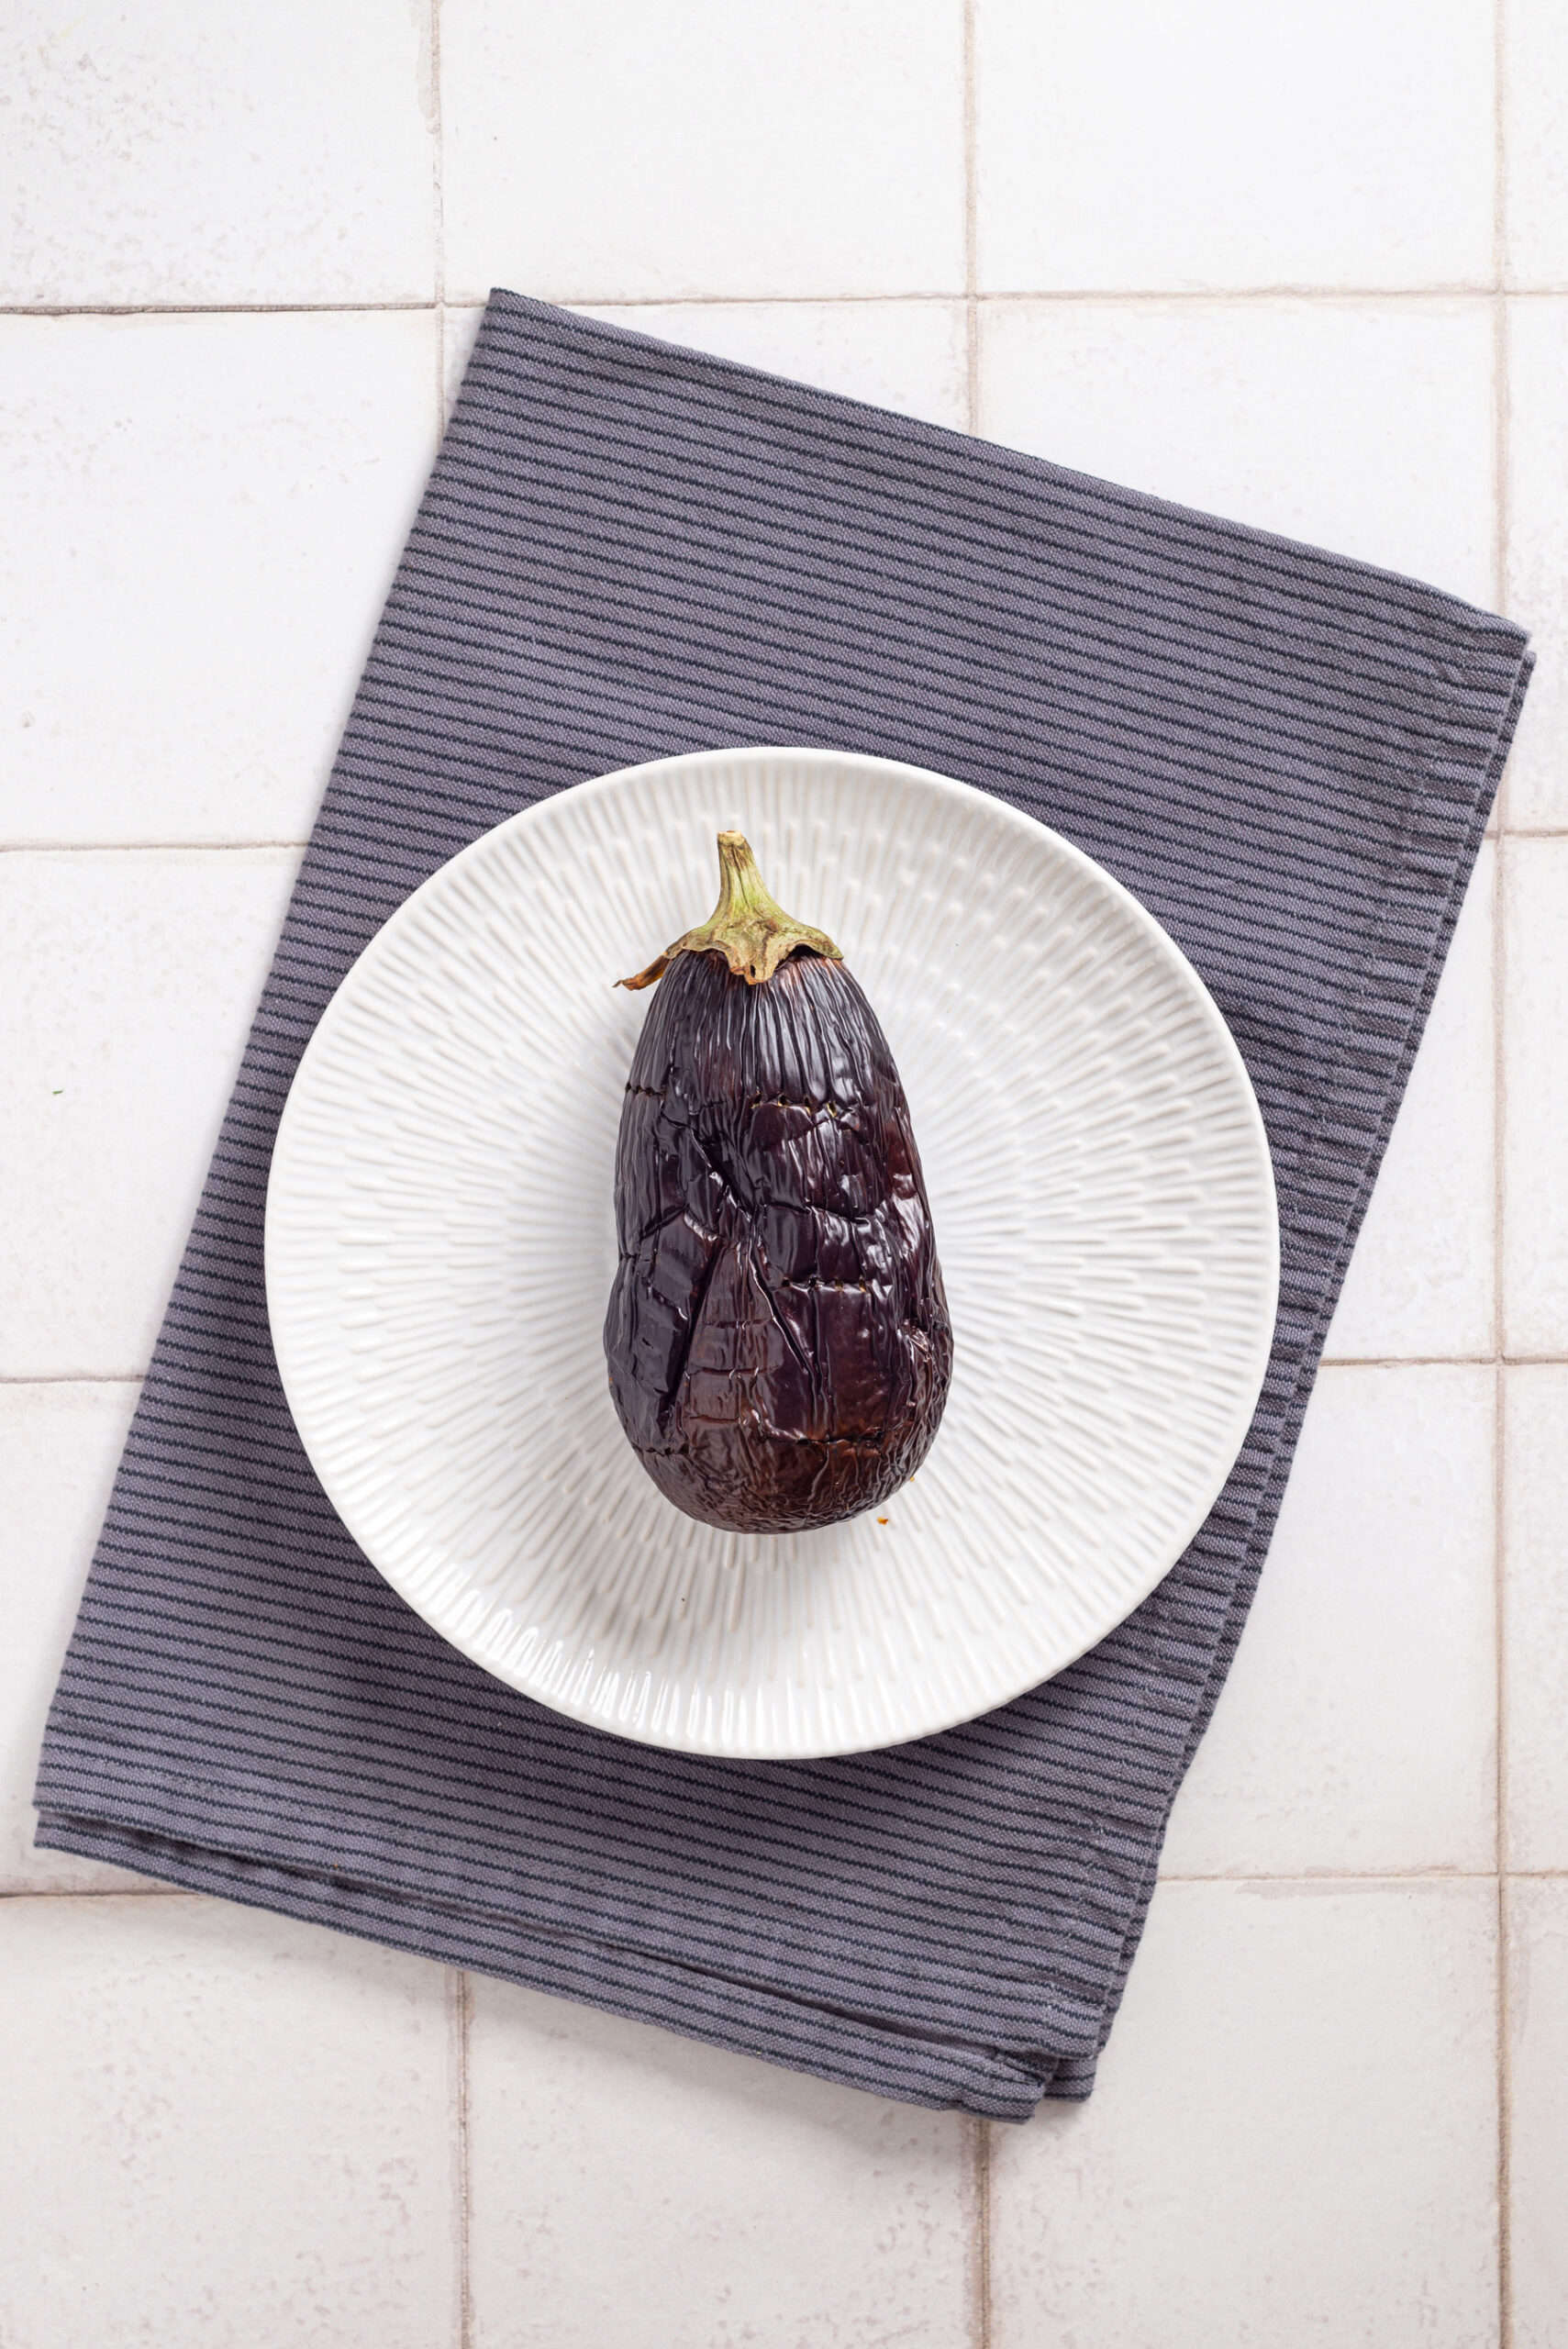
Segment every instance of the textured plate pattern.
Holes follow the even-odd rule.
[[[1050,830],[962,784],[886,762],[818,751],[704,752],[607,776],[539,805],[484,838],[419,888],[367,949],[329,1006],[301,1063],[275,1146],[266,1220],[268,1297],[282,1377],[303,1439],[328,1493],[369,1557],[430,1624],[490,1671],[551,1707],[625,1735],[689,1750],[797,1758],[906,1741],[998,1705],[1061,1668],[1131,1610],[1178,1556],[1217,1497],[1251,1418],[1268,1354],[1277,1289],[1277,1227],[1266,1141],[1244,1068],[1216,1007],[1172,941],[1115,882]],[[612,985],[706,911],[714,891],[714,832],[744,829],[776,896],[836,937],[881,1017],[904,1079],[921,1148],[955,1332],[954,1383],[926,1466],[881,1512],[805,1536],[740,1537],[696,1525],[657,1494],[616,1424],[599,1334],[616,1257],[611,1183],[621,1096],[646,1001]]]

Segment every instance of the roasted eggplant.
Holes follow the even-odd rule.
[[[729,1530],[773,1533],[824,1526],[881,1504],[918,1468],[937,1431],[951,1379],[952,1338],[924,1182],[903,1087],[877,1018],[831,939],[785,915],[764,889],[746,840],[728,831],[718,836],[721,891],[716,913],[624,985],[658,985],[634,1056],[622,1111],[615,1171],[618,1261],[603,1333],[612,1394],[624,1431],[661,1492],[692,1518]]]

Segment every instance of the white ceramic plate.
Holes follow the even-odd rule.
[[[1183,1551],[1223,1485],[1253,1411],[1272,1339],[1278,1275],[1274,1195],[1263,1127],[1240,1055],[1210,996],[1167,935],[1114,880],[1053,832],[973,788],[922,770],[833,751],[762,749],[707,752],[629,769],[567,791],[495,829],[439,872],[384,925],[330,1002],[296,1074],[273,1156],[265,1227],[268,1299],[283,1384],[313,1465],[353,1536],[393,1586],[447,1639],[506,1683],[576,1719],[654,1744],[740,1756],[803,1757],[897,1743],[980,1714],[1058,1672],[1137,1606]],[[779,901],[835,937],[878,1011],[903,1075],[924,1164],[955,1334],[955,1375],[941,1430],[920,1473],[882,1510],[809,1535],[739,1537],[686,1520],[656,1492],[617,1427],[600,1338],[616,1255],[611,1178],[622,1091],[648,998],[613,986],[709,910],[717,888],[716,830],[743,829]]]

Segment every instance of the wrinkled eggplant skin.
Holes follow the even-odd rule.
[[[749,985],[715,952],[681,953],[657,987],[633,1062],[619,1129],[616,1184],[619,1261],[604,1328],[611,1388],[624,1431],[662,1493],[689,1516],[725,1529],[770,1533],[825,1526],[884,1502],[920,1464],[937,1431],[951,1378],[952,1339],[926,1193],[904,1092],[880,1024],[843,963],[797,952],[764,984]]]

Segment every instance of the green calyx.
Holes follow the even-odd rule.
[[[717,905],[708,919],[679,939],[642,972],[617,984],[634,991],[654,985],[681,953],[714,951],[723,954],[731,972],[752,985],[766,983],[791,954],[801,949],[828,960],[842,960],[840,951],[824,932],[796,920],[781,908],[763,885],[751,846],[739,831],[724,831],[717,835],[721,885]]]

